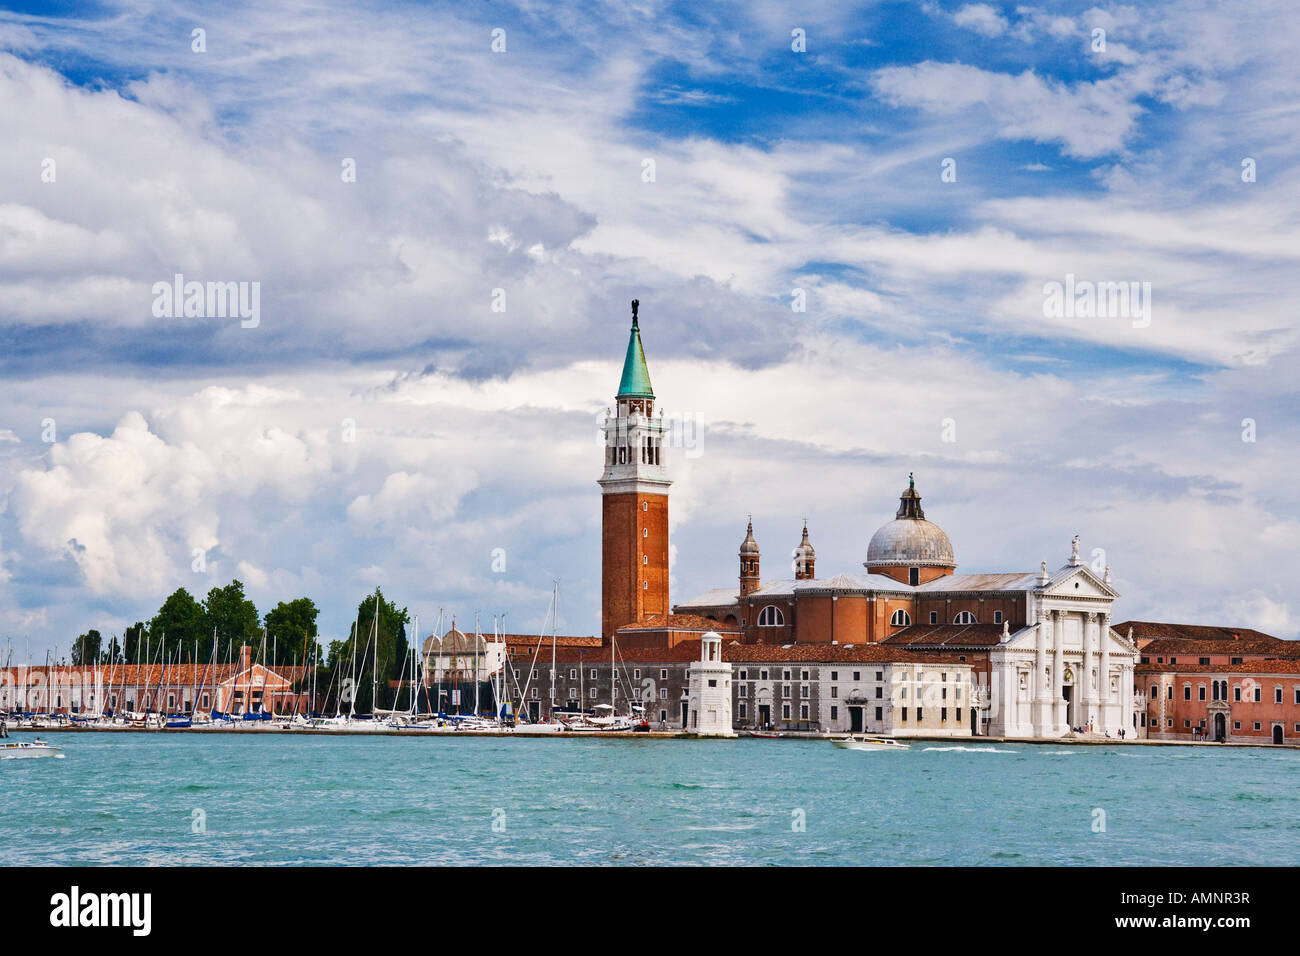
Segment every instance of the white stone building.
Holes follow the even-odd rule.
[[[732,726],[732,666],[722,659],[721,635],[711,630],[701,638],[701,658],[690,665],[689,690],[689,730],[703,736],[732,737],[736,736]]]
[[[1031,622],[1013,632],[1005,627],[1001,642],[989,651],[988,732],[993,736],[1052,738],[1080,729],[1119,738],[1122,729],[1126,738],[1136,738],[1133,701],[1134,669],[1138,659],[1137,648],[1110,627],[1111,607],[1117,595],[1110,585],[1109,570],[1100,578],[1078,558],[1077,537],[1070,562],[1050,576],[1044,562],[1035,588],[1028,592],[1027,616]]]

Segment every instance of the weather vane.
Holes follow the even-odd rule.
[[[639,300],[634,298],[631,302],[633,325],[634,329],[638,327],[638,316]]]

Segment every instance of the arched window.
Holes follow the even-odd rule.
[[[899,609],[893,612],[890,622],[892,626],[911,626],[911,618],[907,611]]]
[[[761,610],[758,619],[758,626],[783,626],[785,622],[781,611],[778,607],[771,605],[767,605]]]
[[[975,616],[970,611],[961,611],[954,617],[954,624],[962,625],[973,624],[977,623]]]

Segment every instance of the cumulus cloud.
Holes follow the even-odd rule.
[[[704,27],[655,4],[548,15],[518,8],[508,56],[492,56],[482,25],[450,8],[280,11],[247,6],[211,16],[207,57],[189,54],[180,12],[124,6],[102,20],[0,15],[0,109],[8,120],[0,154],[0,358],[2,627],[64,642],[94,621],[134,621],[180,584],[198,591],[241,575],[262,605],[308,592],[325,608],[324,628],[342,632],[358,592],[379,583],[432,618],[441,605],[511,611],[513,626],[540,625],[553,577],[562,577],[572,626],[589,631],[599,605],[596,415],[609,401],[626,336],[627,300],[639,296],[654,381],[665,406],[706,422],[702,454],[674,462],[672,576],[679,595],[730,581],[739,519],[750,510],[780,554],[806,513],[825,569],[852,569],[912,469],[969,569],[1031,568],[1078,532],[1108,549],[1131,617],[1240,616],[1294,633],[1281,569],[1293,566],[1297,504],[1288,489],[1300,407],[1287,367],[1295,358],[1295,205],[1287,190],[1299,137],[1282,106],[1300,94],[1284,5],[1254,4],[1249,13],[1105,7],[1066,17],[1038,7],[972,3],[932,20],[952,54],[940,63],[926,33],[911,45],[862,45],[881,12],[827,5],[805,10],[810,56],[790,57],[788,12],[776,4],[711,6]],[[1153,282],[1153,325],[1044,321],[1042,284],[1065,276]],[[150,285],[180,272],[188,278],[261,281],[263,324],[152,318]],[[1108,30],[1105,56],[1086,49],[1092,28]],[[959,180],[940,183],[939,160],[957,157]],[[1258,418],[1260,441],[1242,443],[1239,421]],[[1240,180],[1244,155],[1259,160],[1258,182]],[[58,442],[41,440],[45,417],[58,421]],[[345,158],[357,161],[357,182],[339,176]],[[951,417],[960,440],[938,437]]]

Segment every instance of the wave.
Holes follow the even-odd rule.
[[[922,752],[950,752],[995,753],[1019,753],[1020,751],[1009,749],[1001,749],[991,746],[942,746],[940,747],[928,747],[922,748]]]

